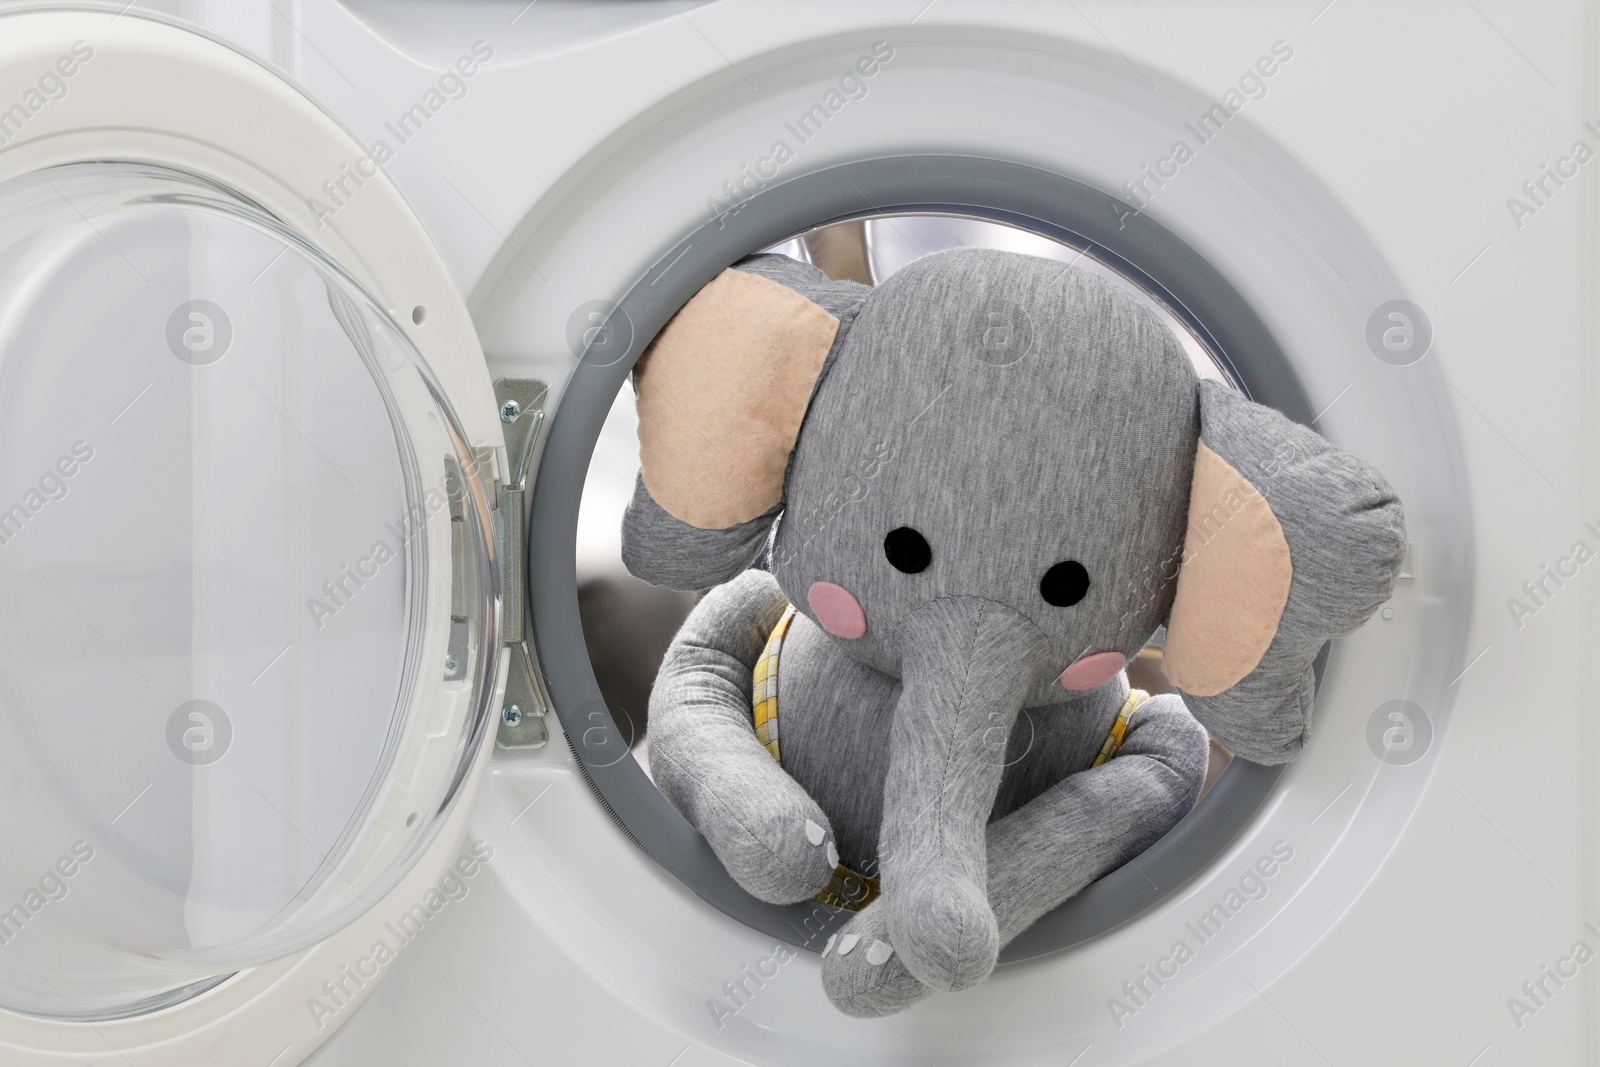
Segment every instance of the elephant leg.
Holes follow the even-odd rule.
[[[986,832],[988,893],[1002,946],[1012,940],[1046,913],[1148,847],[1193,807],[1205,777],[1208,754],[1206,734],[1175,695],[1153,697],[1135,716],[1118,756],[1101,766],[1069,776],[1012,813],[989,824]],[[934,991],[916,979],[903,964],[886,929],[887,898],[879,898],[843,927],[823,961],[823,983],[830,1000],[844,1013],[862,1018],[898,1013]],[[848,942],[851,952],[838,952]]]
[[[1194,806],[1205,778],[1208,758],[1207,735],[1176,694],[1156,695],[1135,713],[1118,756],[1097,767],[1069,776],[988,828],[988,890],[1003,944],[1009,942],[1045,914],[1106,873],[1133,858],[1168,831]]]
[[[659,789],[706,839],[733,879],[750,894],[770,903],[792,903],[810,898],[830,883],[837,854],[829,821],[814,799],[777,763],[757,738],[751,720],[752,671],[787,602],[772,576],[751,571],[711,591],[694,610],[670,646],[650,697],[650,745],[652,774]]]

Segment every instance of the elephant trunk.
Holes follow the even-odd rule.
[[[879,853],[890,937],[908,969],[928,986],[949,991],[967,988],[987,978],[996,961],[1000,939],[987,897],[986,829],[1005,766],[1007,741],[1025,696],[1049,653],[1046,639],[1036,625],[1008,607],[978,598],[952,597],[929,601],[902,624],[902,691],[894,713]]]

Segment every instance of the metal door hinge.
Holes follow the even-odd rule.
[[[507,470],[497,489],[495,515],[503,580],[502,634],[511,656],[497,735],[497,746],[506,749],[542,748],[548,741],[548,699],[529,640],[528,595],[525,572],[527,495],[531,463],[543,421],[547,386],[535,379],[502,378],[494,382],[495,396],[506,439]]]

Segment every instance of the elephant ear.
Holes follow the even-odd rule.
[[[1169,679],[1183,693],[1192,712],[1223,745],[1244,758],[1261,763],[1284,763],[1298,754],[1307,737],[1314,690],[1313,662],[1325,641],[1358,628],[1391,595],[1405,549],[1404,514],[1397,496],[1374,467],[1336,448],[1309,429],[1212,381],[1200,382],[1201,429],[1190,497],[1184,552],[1169,622],[1164,663]]]
[[[787,468],[810,402],[870,288],[859,283],[834,281],[815,268],[780,255],[750,256],[710,281],[670,320],[643,355],[634,373],[642,468],[622,528],[622,559],[630,572],[646,581],[683,590],[705,589],[736,576],[754,561],[782,509]]]

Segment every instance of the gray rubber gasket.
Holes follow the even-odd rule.
[[[1203,258],[1169,231],[1100,190],[1043,170],[980,157],[907,156],[858,161],[807,174],[760,191],[733,211],[708,222],[669,252],[638,281],[617,307],[632,336],[626,353],[580,359],[552,420],[533,495],[528,568],[534,640],[550,696],[579,764],[604,806],[632,840],[694,892],[730,917],[796,946],[820,950],[827,933],[850,915],[816,903],[773,906],[753,898],[733,882],[702,837],[670,805],[631,756],[615,757],[628,742],[601,696],[582,636],[575,573],[576,521],[590,459],[603,422],[639,354],[677,309],[717,273],[743,256],[823,224],[886,214],[957,214],[1008,223],[1092,252],[1164,300],[1187,323],[1246,394],[1309,426],[1314,412],[1278,344],[1238,292]],[[1006,947],[1002,961],[1026,959],[1080,943],[1135,918],[1187,882],[1228,846],[1258,811],[1282,769],[1235,759],[1191,813],[1131,864],[1109,873],[1054,910]]]

